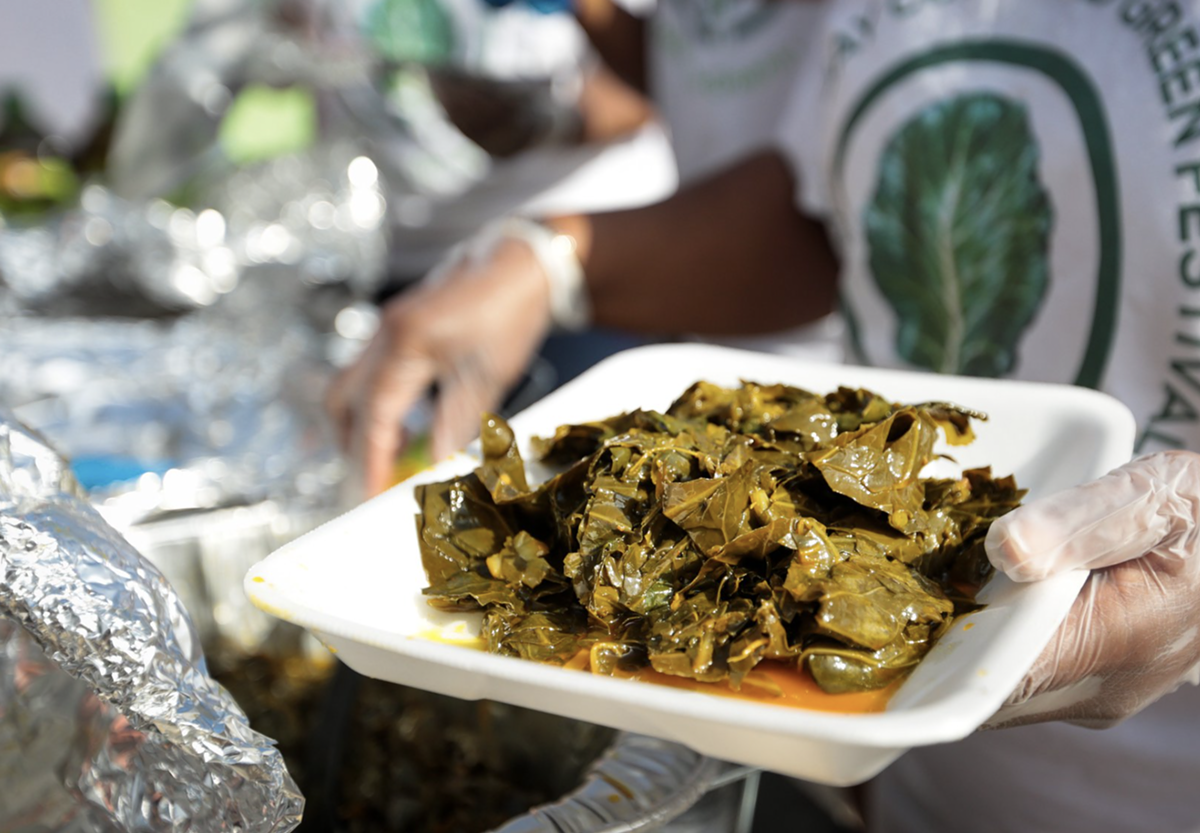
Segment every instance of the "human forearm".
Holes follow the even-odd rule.
[[[654,119],[654,109],[647,98],[620,79],[617,74],[606,66],[600,65],[589,73],[582,87],[577,104],[580,120],[580,142],[601,143],[620,139],[631,134]]]
[[[795,184],[787,165],[774,152],[763,152],[660,203],[643,208],[594,215],[555,218],[551,224],[575,237],[587,277],[595,324],[638,332],[734,335],[775,331],[817,320],[835,307],[837,263],[821,226],[796,211],[793,200]]]
[[[637,91],[646,91],[645,46],[645,26],[642,20],[621,8],[610,0],[576,0],[574,6],[576,18],[597,53],[609,68],[623,81]]]

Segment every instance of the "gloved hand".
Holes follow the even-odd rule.
[[[1093,570],[1066,619],[1020,686],[987,725],[991,728],[1060,719],[1091,727],[1106,727],[1134,714],[1185,683],[1200,682],[1200,455],[1179,450],[1140,457],[1094,481],[1020,507],[992,524],[986,543],[991,563],[1016,581],[1032,581],[1077,568]]]
[[[342,444],[360,469],[363,487],[368,498],[390,486],[394,462],[404,443],[401,425],[408,412],[436,385],[430,449],[435,462],[449,455],[477,436],[481,412],[498,408],[508,390],[517,382],[549,330],[551,321],[548,280],[530,246],[519,240],[502,238],[483,242],[453,255],[417,286],[385,305],[379,329],[361,356],[335,379],[326,397],[326,407],[340,433]]]

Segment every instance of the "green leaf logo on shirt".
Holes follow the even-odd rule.
[[[916,366],[940,372],[995,377],[1008,372],[1018,362],[1017,344],[1045,295],[1049,279],[1048,249],[1053,213],[1047,194],[1038,177],[1038,147],[1030,129],[1026,109],[1015,101],[989,92],[958,96],[927,107],[902,126],[882,153],[874,196],[864,213],[871,273],[899,319],[895,346],[900,356]]]

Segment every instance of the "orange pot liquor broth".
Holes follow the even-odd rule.
[[[884,710],[898,683],[877,690],[840,694],[830,694],[821,689],[809,673],[792,665],[776,661],[762,661],[745,676],[737,690],[725,682],[712,683],[661,673],[648,667],[632,672],[617,672],[616,677],[746,701],[793,708],[842,713],[876,713]],[[580,669],[587,670],[586,654]]]
[[[786,707],[831,712],[861,714],[883,712],[891,696],[898,687],[898,682],[877,690],[840,694],[830,694],[822,690],[807,671],[780,662],[764,661],[748,674],[737,691],[725,683],[705,683],[685,678],[662,674],[649,668],[640,670],[631,675],[632,679],[743,700]]]
[[[902,682],[902,678],[880,689],[853,693],[831,694],[821,689],[809,673],[792,665],[778,661],[764,660],[745,676],[738,690],[725,682],[711,683],[660,673],[648,667],[631,672],[618,672],[613,676],[635,682],[659,685],[745,701],[791,708],[850,714],[881,713]],[[487,650],[482,639],[449,638],[432,629],[417,636],[422,639],[482,651]],[[590,673],[588,651],[581,651],[562,667]]]

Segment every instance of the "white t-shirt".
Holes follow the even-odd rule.
[[[819,3],[764,0],[658,0],[648,31],[648,89],[670,133],[680,179],[684,184],[731,164],[751,153],[776,144],[781,113],[797,82],[797,73],[813,39],[821,14]]]
[[[802,207],[828,218],[843,259],[842,292],[854,358],[876,365],[1079,384],[1104,390],[1125,402],[1138,418],[1138,453],[1179,446],[1200,450],[1200,3],[1195,0],[841,0],[828,4],[820,38],[782,132],[800,175]],[[1200,831],[1200,689],[1189,686],[1114,729],[1097,732],[1059,724],[983,733],[961,743],[911,751],[886,771],[871,788],[873,829],[885,831]]]
[[[780,117],[798,82],[798,74],[811,50],[822,14],[820,3],[770,0],[658,0],[649,22],[648,57],[648,90],[667,128],[681,186],[731,166],[758,151],[778,146]],[[709,342],[836,362],[842,358],[842,329],[840,316],[833,315],[816,322],[784,331],[739,338],[703,338]]]

